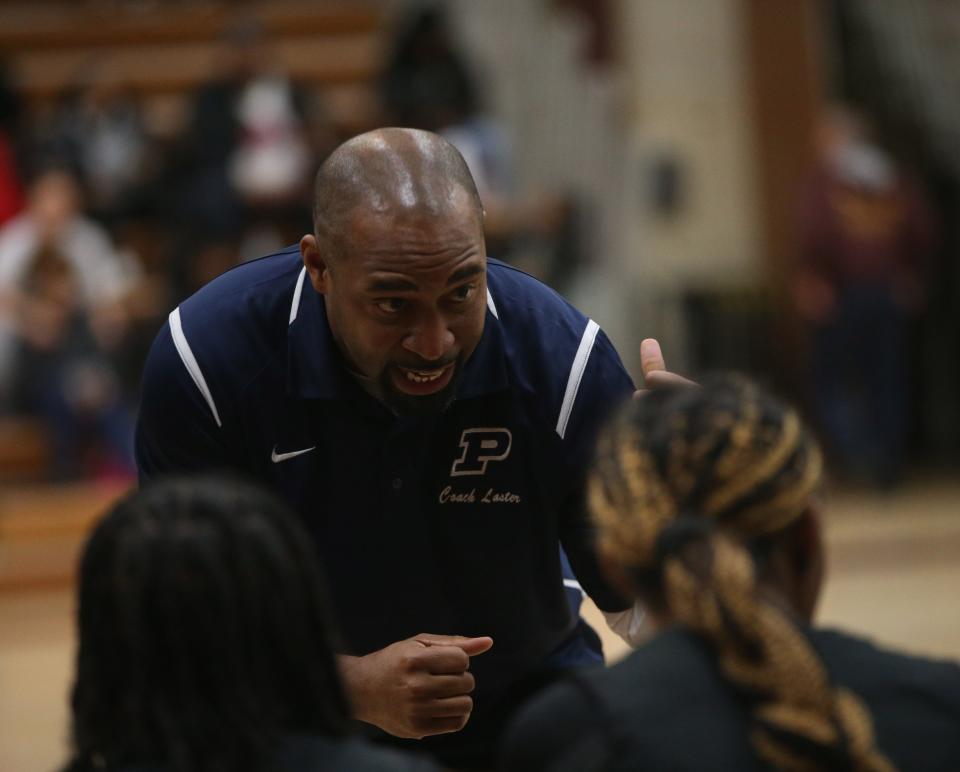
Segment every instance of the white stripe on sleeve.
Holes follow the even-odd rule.
[[[578,581],[574,579],[563,578],[563,585],[565,588],[572,589],[579,591],[583,599],[587,599],[587,595]]]
[[[562,439],[565,435],[567,425],[575,403],[579,387],[591,352],[595,342],[596,336],[599,331],[599,327],[592,319],[588,321],[572,364],[556,427],[556,431]]]
[[[222,426],[215,403],[195,357],[184,334],[181,321],[179,307],[177,307],[169,314],[169,321],[174,344],[183,363],[195,384],[209,406],[218,427]]]
[[[487,288],[487,304],[488,308],[495,318],[499,318],[498,312],[493,300],[492,295],[490,292],[489,288]]]
[[[296,285],[292,301],[289,318],[288,326],[292,324],[297,318],[302,292],[304,282],[306,274],[306,266],[304,266],[299,275]]]

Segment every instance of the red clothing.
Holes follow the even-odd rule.
[[[846,184],[821,169],[805,190],[801,226],[802,253],[807,267],[835,286],[858,284],[892,284],[906,275],[919,280],[925,272],[925,263],[934,242],[933,219],[918,187],[901,175],[888,191],[872,191]]]
[[[0,225],[11,219],[23,209],[24,203],[23,192],[18,178],[12,144],[9,137],[4,133],[0,131]]]

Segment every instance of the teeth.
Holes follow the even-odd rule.
[[[404,368],[403,371],[407,379],[416,383],[425,383],[434,381],[438,379],[443,375],[445,368],[437,371],[415,371]]]

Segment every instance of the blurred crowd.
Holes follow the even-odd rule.
[[[379,125],[399,125],[436,131],[455,145],[467,161],[483,200],[488,253],[531,272],[562,293],[570,289],[583,266],[584,212],[576,195],[564,189],[532,195],[517,182],[509,131],[487,106],[481,77],[458,39],[443,5],[415,6],[400,16],[381,42],[380,70],[372,85],[377,107],[357,125],[343,126],[333,119],[322,92],[289,76],[264,29],[251,20],[238,20],[225,31],[207,81],[186,96],[186,108],[175,130],[156,131],[146,116],[142,96],[107,76],[109,60],[89,60],[57,98],[30,106],[0,67],[0,419],[25,416],[44,428],[46,478],[132,476],[131,442],[142,362],[167,312],[202,285],[240,262],[266,255],[311,231],[311,179],[320,162],[349,134]],[[922,312],[938,230],[920,183],[885,150],[867,116],[847,107],[824,110],[815,163],[797,190],[796,261],[788,281],[809,350],[798,394],[804,394],[841,473],[886,487],[900,481],[911,420],[910,329]]]
[[[176,133],[152,133],[139,96],[103,77],[109,62],[89,61],[52,103],[37,109],[18,94],[8,71],[0,72],[0,417],[28,416],[43,427],[48,449],[45,476],[51,479],[133,476],[131,446],[141,367],[152,338],[166,314],[178,301],[235,264],[273,252],[310,232],[312,175],[328,153],[347,136],[331,119],[319,90],[305,88],[286,74],[268,37],[254,21],[240,20],[226,31],[210,79],[189,96],[185,118]],[[428,129],[443,134],[462,150],[485,201],[489,253],[507,259],[534,251],[549,257],[537,263],[545,279],[560,286],[578,259],[569,247],[577,220],[571,200],[562,196],[524,197],[515,189],[507,134],[483,109],[477,79],[440,8],[419,8],[400,19],[387,42],[383,67],[375,85],[379,101],[375,123]]]

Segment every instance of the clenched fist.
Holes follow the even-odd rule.
[[[340,656],[339,660],[341,672],[356,718],[374,725],[395,736],[420,739],[426,736],[458,731],[466,725],[473,707],[470,695],[474,688],[474,677],[469,673],[470,658],[488,650],[494,644],[490,637],[469,638],[458,636],[421,634],[361,657]]]

